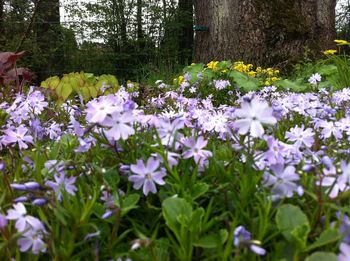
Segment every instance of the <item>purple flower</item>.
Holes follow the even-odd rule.
[[[136,165],[130,165],[130,170],[137,175],[131,175],[128,179],[129,181],[134,182],[133,189],[140,189],[143,185],[143,193],[147,196],[149,192],[156,193],[157,191],[155,184],[156,183],[163,186],[166,182],[162,179],[166,176],[166,172],[164,168],[162,168],[158,171],[156,171],[159,167],[160,161],[150,157],[147,161],[146,166],[142,160],[138,160]]]
[[[116,112],[112,114],[110,114],[112,115],[105,118],[104,125],[112,128],[110,128],[110,129],[105,132],[107,137],[108,138],[117,141],[121,139],[126,140],[130,135],[134,135],[135,133],[135,129],[131,126],[132,122],[133,124],[134,118],[131,112],[126,113],[122,113]]]
[[[263,158],[267,161],[269,165],[282,164],[285,162],[284,157],[288,152],[287,144],[285,144],[272,136],[270,136],[266,139],[269,150],[265,152]]]
[[[315,85],[319,82],[320,82],[322,77],[321,76],[319,73],[316,73],[312,75],[308,80],[309,83]]]
[[[264,101],[260,101],[259,99],[255,97],[249,102],[243,102],[240,109],[235,110],[235,115],[241,119],[235,121],[234,126],[238,128],[238,134],[244,135],[250,132],[251,136],[256,137],[261,137],[264,133],[264,128],[262,127],[262,123],[272,125],[276,124],[277,120],[273,115],[273,111],[271,107],[269,107],[268,103]]]
[[[339,255],[338,256],[338,261],[349,261],[350,259],[350,245],[345,243],[341,243],[340,246],[340,251],[341,251]]]
[[[303,145],[309,148],[313,145],[314,141],[314,136],[315,134],[311,128],[309,128],[305,129],[303,125],[301,127],[297,126],[293,128],[289,129],[291,130],[287,132],[285,136],[287,140],[294,142],[296,143],[293,143],[299,147]]]
[[[279,197],[287,197],[289,198],[293,196],[294,192],[296,192],[299,194],[303,194],[303,190],[301,186],[298,185],[294,182],[299,181],[300,177],[295,172],[295,166],[287,166],[285,169],[282,164],[278,164],[270,167],[273,174],[269,172],[265,172],[263,178],[264,178],[263,185],[267,187],[272,187],[272,193]]]
[[[231,86],[230,82],[227,80],[214,80],[213,83],[216,89],[218,90],[222,90],[226,88],[227,87]]]
[[[196,163],[199,164],[207,159],[207,158],[212,156],[211,152],[207,150],[203,150],[203,148],[207,145],[208,141],[206,140],[201,136],[197,138],[193,137],[187,138],[184,142],[184,147],[185,145],[188,149],[184,151],[182,155],[184,159],[187,159],[193,157]]]
[[[26,215],[26,210],[25,206],[21,203],[18,203],[13,205],[13,209],[8,209],[6,218],[9,220],[16,220],[15,226],[16,228],[19,232],[23,232],[31,228],[37,230],[44,230],[44,228],[40,220],[32,216]]]
[[[258,255],[265,255],[267,251],[259,246],[257,245],[261,243],[260,242],[256,240],[253,240],[252,241],[250,232],[246,230],[243,226],[239,226],[235,229],[234,234],[234,245],[237,247],[247,247],[253,252]]]
[[[46,252],[46,245],[43,240],[42,235],[42,231],[33,230],[29,230],[23,234],[21,238],[17,240],[17,244],[19,245],[21,253],[22,252],[27,252],[30,248],[32,252],[32,253],[36,255],[40,252]]]
[[[0,215],[0,230],[5,228],[8,224],[8,221],[5,215],[1,214]]]
[[[103,96],[98,99],[95,99],[89,102],[85,111],[87,114],[86,118],[88,122],[93,123],[102,123],[108,115],[109,115],[116,111],[116,107],[114,106],[116,101],[112,98],[114,97],[109,95],[110,96]]]
[[[71,195],[75,195],[75,191],[77,190],[76,186],[74,185],[76,178],[77,177],[71,177],[67,178],[64,173],[62,173],[54,175],[55,182],[51,181],[47,181],[46,180],[45,185],[51,187],[54,191],[58,200],[61,201],[62,199],[62,191],[65,191]]]
[[[5,145],[14,144],[18,143],[20,149],[27,149],[28,147],[29,146],[25,143],[33,143],[33,137],[29,135],[26,135],[28,131],[28,129],[22,125],[15,129],[16,130],[9,129],[2,131],[6,134],[2,137],[2,143]]]

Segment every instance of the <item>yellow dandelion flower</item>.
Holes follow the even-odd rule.
[[[184,80],[184,78],[181,74],[178,78],[178,83],[181,84]]]
[[[348,41],[344,40],[335,40],[333,41],[339,45],[349,45],[350,43]]]
[[[248,75],[252,77],[256,77],[257,73],[258,72],[253,71],[249,71],[248,74]]]
[[[329,49],[331,50],[327,50],[323,52],[323,54],[328,55],[333,55],[337,53],[337,50]]]
[[[219,62],[217,61],[212,61],[206,65],[208,66],[207,67],[211,69],[215,70]]]
[[[271,80],[273,82],[277,81],[278,80],[280,79],[277,77],[272,77]]]

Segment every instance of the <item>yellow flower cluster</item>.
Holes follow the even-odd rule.
[[[217,66],[219,62],[217,61],[211,61],[211,62],[207,64],[207,68],[209,68],[213,70],[216,70],[217,68]]]
[[[257,67],[256,70],[253,70],[254,66],[251,64],[244,64],[244,62],[240,61],[233,63],[232,69],[245,73],[250,76],[255,78],[259,78],[260,82],[265,85],[270,85],[274,82],[280,79],[278,78],[279,70],[276,70],[272,68],[269,68],[265,69],[261,67]]]
[[[329,49],[331,50],[327,50],[323,52],[323,54],[328,55],[333,55],[337,53],[337,50]]]
[[[349,42],[345,40],[334,40],[334,42],[338,45],[350,45],[350,42]]]

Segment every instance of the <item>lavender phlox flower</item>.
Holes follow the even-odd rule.
[[[33,205],[42,206],[46,204],[47,203],[47,199],[43,198],[37,198],[33,200],[32,203]]]
[[[323,173],[324,175],[319,179],[321,180],[316,181],[316,185],[320,186],[327,187],[326,193],[329,194],[330,199],[331,198],[336,198],[340,192],[341,192],[345,191],[349,189],[350,165],[350,164],[346,164],[343,160],[341,164],[342,173],[339,175],[336,170],[336,168],[333,164],[332,162],[324,165],[327,167],[323,169]],[[327,157],[324,158],[327,159]],[[324,159],[323,162],[325,162]]]
[[[41,230],[45,230],[43,225],[40,220],[32,216],[28,215],[26,215],[27,213],[25,206],[21,202],[13,205],[13,209],[8,209],[6,218],[9,220],[16,220],[15,226],[16,228],[19,232],[23,232],[29,229]]]
[[[270,166],[271,171],[266,171],[263,176],[263,185],[266,187],[272,187],[271,191],[275,196],[280,197],[287,197],[289,198],[293,196],[294,192],[298,193],[301,196],[303,193],[303,188],[296,183],[301,179],[297,173],[296,175],[296,170],[294,166],[289,166],[285,167],[281,164],[280,164]]]
[[[349,261],[350,259],[350,245],[345,243],[341,243],[340,246],[340,254],[338,256],[338,261]]]
[[[242,118],[235,121],[235,127],[238,128],[238,134],[244,135],[250,132],[251,136],[256,137],[261,137],[264,133],[264,129],[262,124],[274,125],[277,121],[273,115],[273,111],[271,107],[269,107],[268,103],[264,101],[260,101],[258,98],[254,97],[250,102],[243,102],[240,108],[235,111],[236,117]]]
[[[27,143],[33,143],[33,138],[31,135],[27,135],[28,129],[22,125],[21,125],[15,129],[10,128],[3,131],[5,135],[3,137],[2,135],[1,143],[5,145],[8,145],[13,144],[13,145],[17,144],[19,145],[19,149],[27,149],[28,147]]]
[[[285,136],[288,141],[294,142],[295,145],[300,146],[304,146],[308,148],[309,148],[313,145],[314,141],[314,136],[315,134],[311,128],[307,128],[305,129],[303,125],[301,127],[297,126],[294,126],[296,127],[290,129],[290,131],[287,131]]]
[[[49,138],[53,140],[57,140],[59,139],[61,134],[62,134],[62,129],[61,131],[62,124],[56,123],[58,122],[53,121],[49,126],[45,128],[45,134],[49,136]]]
[[[180,145],[177,141],[183,137],[183,135],[178,131],[183,128],[184,128],[185,124],[182,118],[177,118],[173,121],[161,119],[159,123],[160,123],[158,128],[157,129],[158,134],[162,144],[163,145],[170,147],[175,147],[175,149],[178,149]]]
[[[213,83],[216,89],[218,90],[222,90],[226,88],[231,86],[231,83],[227,80],[214,80]]]
[[[318,125],[321,129],[322,127],[322,132],[321,132],[323,137],[325,138],[329,138],[333,135],[337,140],[342,138],[342,133],[340,129],[336,126],[334,122],[328,121],[321,121]]]
[[[238,226],[234,231],[234,241],[233,239],[234,246],[241,248],[242,247],[246,247],[250,249],[253,252],[258,255],[264,255],[266,254],[266,250],[260,247],[260,241],[254,240],[252,240],[251,235],[252,234],[248,231],[242,226]]]
[[[47,170],[48,170],[50,174],[60,174],[64,173],[64,172],[66,168],[64,161],[60,160],[61,161],[55,160],[47,160],[44,165]]]
[[[180,154],[173,152],[169,151],[165,151],[166,158],[166,162],[167,162],[170,168],[174,168],[173,167],[178,165],[180,156]],[[164,157],[157,153],[155,153],[151,155],[159,160],[162,164],[164,161]]]
[[[96,144],[96,139],[93,137],[87,137],[85,138],[78,138],[79,143],[79,147],[78,147],[74,150],[75,152],[80,153],[87,152],[92,146]]]
[[[77,189],[75,185],[76,177],[73,176],[68,178],[65,175],[65,173],[61,173],[59,174],[55,174],[54,177],[55,181],[51,181],[49,180],[45,182],[45,185],[52,188],[54,191],[58,200],[61,201],[62,199],[62,191],[66,191],[67,193],[71,195],[75,195],[75,192]]]
[[[220,133],[223,133],[227,131],[227,126],[228,118],[224,113],[220,111],[216,111],[211,114],[207,115],[207,116],[206,120],[202,123],[202,129],[205,131],[211,131],[213,130]]]
[[[25,232],[24,232],[22,236],[22,237],[17,240],[17,244],[20,248],[21,253],[22,252],[26,252],[30,250],[31,248],[32,253],[36,255],[40,253],[41,252],[45,253],[46,251],[46,245],[43,240],[43,234],[44,234],[42,230],[29,230]]]
[[[315,85],[319,82],[320,82],[322,77],[321,76],[319,73],[314,73],[316,74],[312,74],[312,75],[308,80],[309,83]]]
[[[338,211],[337,216],[341,222],[339,226],[339,233],[341,234],[342,238],[342,242],[348,244],[350,244],[350,221],[348,215],[344,214],[343,215],[339,212]]]
[[[88,233],[84,238],[84,241],[91,240],[89,239],[95,238],[100,236],[101,232],[102,231],[97,230],[97,231],[92,233]]]
[[[263,158],[267,161],[268,165],[283,164],[284,164],[285,160],[284,158],[287,154],[288,153],[288,149],[287,144],[285,144],[272,136],[268,136],[266,139],[267,144],[269,149],[263,154]]]
[[[135,119],[134,118],[131,112],[119,113],[120,112],[115,112],[111,114],[112,115],[106,117],[104,121],[104,125],[111,128],[106,131],[105,132],[106,135],[108,139],[113,139],[111,140],[117,141],[121,139],[126,140],[130,135],[134,135],[135,131],[132,125]]]
[[[109,95],[107,96],[102,96],[87,103],[85,111],[87,115],[86,116],[87,121],[90,123],[102,123],[108,115],[112,114],[114,112],[119,112],[123,111],[122,104],[116,104],[116,100],[113,95]]]
[[[200,165],[204,162],[203,161],[212,156],[212,152],[202,149],[207,145],[208,141],[206,140],[201,136],[197,137],[199,138],[194,137],[190,137],[186,139],[185,139],[184,143],[183,143],[186,148],[182,155],[183,158],[186,159],[193,157],[195,162]]]
[[[40,119],[36,118],[34,119],[32,119],[29,123],[32,134],[33,132],[33,137],[35,140],[39,139],[40,141],[43,137],[44,133],[44,129],[41,125]]]
[[[134,183],[134,189],[139,189],[143,186],[143,193],[147,196],[149,192],[156,193],[157,191],[155,183],[163,186],[166,182],[162,179],[167,175],[165,169],[163,168],[158,169],[160,165],[160,161],[151,157],[147,161],[146,166],[142,160],[138,160],[136,164],[132,164],[130,167],[131,171],[136,175],[129,176],[128,180]]]
[[[7,227],[8,223],[8,221],[5,215],[4,215],[0,213],[0,230],[2,230]]]
[[[41,114],[41,113],[48,105],[48,104],[45,100],[45,96],[39,91],[34,91],[29,93],[25,102],[27,103],[33,113],[37,115],[37,114]]]

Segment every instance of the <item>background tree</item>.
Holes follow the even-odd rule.
[[[269,1],[257,0],[209,0],[205,1],[199,0],[194,0],[194,5],[197,24],[208,26],[210,31],[204,32],[197,32],[195,43],[195,60],[203,62],[226,59],[241,60],[261,65],[274,65],[296,61],[302,57],[305,52],[310,51],[313,57],[317,56],[324,50],[334,47],[333,41],[335,37],[335,10],[336,0],[273,0]]]

